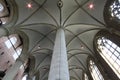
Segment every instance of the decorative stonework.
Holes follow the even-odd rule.
[[[61,8],[63,7],[63,2],[60,0],[59,0],[57,4],[58,7]]]

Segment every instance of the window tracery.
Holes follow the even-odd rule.
[[[120,19],[120,0],[115,0],[110,7],[111,15],[113,17],[117,17],[115,18]]]
[[[93,61],[94,60],[90,60],[89,63],[89,69],[92,76],[93,80],[104,80],[104,79],[101,73],[98,68]]]
[[[116,44],[110,40],[104,37],[100,37],[100,39],[99,37],[97,41],[98,49],[97,50],[103,58],[108,64],[119,78],[120,78],[120,47]]]
[[[88,74],[84,73],[84,80],[89,80],[87,75]]]

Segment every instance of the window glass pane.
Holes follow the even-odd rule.
[[[15,60],[19,57],[18,56],[15,52],[13,55],[14,60]]]
[[[113,70],[120,79],[120,70],[118,69],[120,66],[120,57],[119,59],[120,53],[120,47],[116,45],[116,44],[109,40],[104,37],[100,37],[102,38],[99,38],[97,43],[101,40],[102,40],[101,43],[98,44],[98,50],[100,54],[108,64]],[[106,39],[106,43],[105,41]],[[103,44],[105,45],[102,45]]]
[[[91,74],[93,78],[93,80],[104,80],[103,76],[102,75],[99,70],[95,64],[91,59],[90,61],[90,65],[89,69]]]
[[[120,47],[117,47],[117,51],[119,52],[120,55]]]
[[[8,39],[6,42],[5,40],[5,45],[6,45],[8,49],[12,47],[12,45]]]
[[[107,48],[110,48],[110,44],[109,46],[106,42],[105,45]]]
[[[120,54],[116,51],[113,53],[117,56],[119,56]]]
[[[18,48],[17,50],[17,54],[20,55],[22,50],[22,48]]]
[[[113,53],[114,52],[114,48],[112,47],[111,46],[110,51]]]
[[[114,55],[111,56],[111,57],[113,60],[114,61],[118,58]]]
[[[13,45],[17,42],[17,38],[16,37],[12,37],[11,39],[10,37],[10,40]]]
[[[114,49],[118,46],[117,45],[113,43],[112,46]]]
[[[8,49],[12,47],[13,44],[14,46],[17,41],[17,38],[16,37],[12,37],[12,39],[11,37],[9,41],[9,38],[6,42],[5,40],[5,45],[6,45]],[[11,43],[12,43],[12,44],[11,45]]]
[[[118,58],[120,61],[120,54]]]
[[[120,19],[120,11],[119,13],[120,7],[120,0],[115,0],[111,6],[110,7],[111,15],[112,17],[116,17],[116,18]]]
[[[22,48],[19,47],[16,51],[18,51],[14,53],[13,56],[14,60],[16,60],[19,56],[21,54]]]
[[[120,60],[118,59],[115,61],[119,64],[120,64]],[[120,67],[120,66],[119,65],[119,67]]]

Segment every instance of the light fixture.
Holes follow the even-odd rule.
[[[30,8],[28,9],[32,8],[32,4],[30,3],[28,3],[27,6],[27,8]]]
[[[79,47],[82,49],[84,49],[84,46],[82,45]]]
[[[94,9],[94,5],[95,4],[91,3],[89,4],[88,5],[89,10],[90,9]]]

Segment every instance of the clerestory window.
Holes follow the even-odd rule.
[[[10,9],[8,4],[6,0],[0,0],[0,25],[6,24],[8,22],[10,15]]]
[[[103,58],[108,64],[119,78],[120,78],[120,47],[109,39],[108,39],[105,37],[100,37],[100,39],[99,37],[97,41],[98,49],[97,50]]]
[[[110,7],[111,15],[112,17],[116,17],[116,18],[120,19],[120,0],[115,0]]]
[[[87,74],[84,73],[84,80],[89,80]]]
[[[101,73],[96,65],[93,61],[94,60],[90,60],[89,63],[89,69],[92,76],[93,80],[104,80],[104,79]]]

